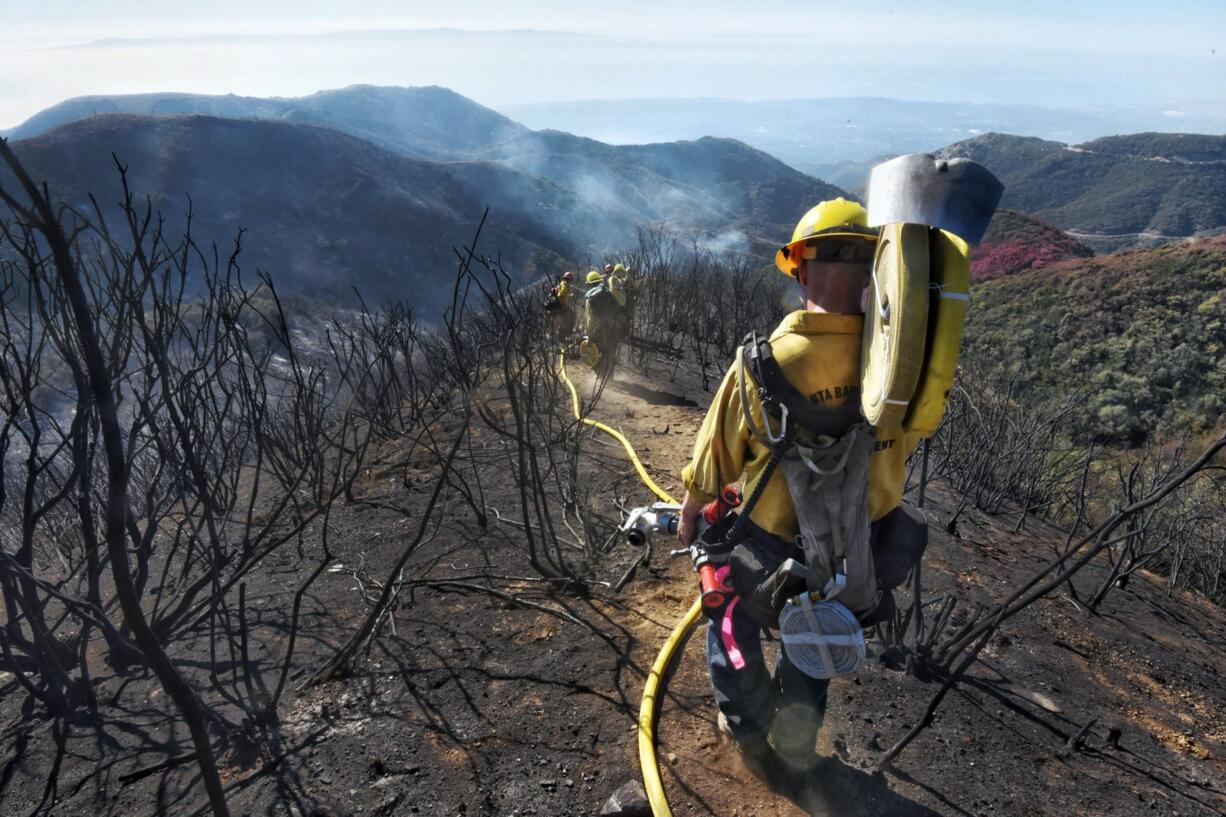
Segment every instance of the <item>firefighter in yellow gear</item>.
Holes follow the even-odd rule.
[[[550,291],[546,303],[546,309],[549,315],[550,324],[556,341],[564,342],[574,329],[576,319],[575,312],[575,294],[574,273],[570,271],[565,271],[559,281]]]
[[[574,273],[571,271],[565,271],[561,277],[558,284],[554,287],[554,293],[559,303],[568,308],[573,310],[575,289],[574,280]]]
[[[612,293],[622,307],[626,307],[630,290],[629,269],[622,264],[617,262],[605,276]]]
[[[580,346],[580,357],[601,375],[609,374],[614,364],[617,350],[625,330],[625,279],[626,271],[625,266],[609,264],[604,274],[594,269],[589,272],[586,279],[588,288],[584,296],[584,340]]]
[[[775,256],[778,269],[797,280],[806,307],[787,315],[769,337],[770,348],[787,382],[812,402],[831,408],[846,406],[852,416],[859,417],[861,339],[864,320],[861,303],[870,275],[877,232],[867,226],[867,214],[861,205],[839,198],[819,203],[801,218],[789,243]],[[805,767],[816,761],[815,738],[825,712],[828,681],[806,676],[782,654],[773,674],[767,669],[760,646],[761,624],[749,618],[739,609],[729,609],[726,622],[710,621],[707,640],[708,665],[722,726],[755,772],[777,767]],[[747,496],[753,490],[771,457],[771,451],[748,427],[746,414],[762,425],[762,405],[750,371],[743,373],[749,388],[738,388],[744,358],[737,358],[724,377],[698,433],[691,462],[681,472],[686,491],[677,535],[687,545],[693,540],[700,509],[718,495],[722,486],[743,479]],[[900,511],[906,460],[920,439],[895,428],[877,428],[868,466],[867,502],[875,536],[898,528],[910,536],[926,536],[926,528],[917,532],[914,515]],[[797,555],[798,518],[783,474],[774,470],[746,522],[747,545],[768,570]]]

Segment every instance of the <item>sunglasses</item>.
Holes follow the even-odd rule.
[[[802,249],[801,256],[802,260],[814,260],[820,262],[872,263],[875,252],[875,245],[869,242],[861,241],[842,241],[830,239],[809,241]]]

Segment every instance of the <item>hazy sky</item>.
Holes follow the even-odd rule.
[[[446,85],[487,105],[588,98],[656,96],[719,96],[749,99],[865,95],[958,101],[1030,103],[1072,107],[1130,104],[1226,105],[1226,0],[981,2],[934,0],[921,4],[718,0],[713,2],[525,0],[510,4],[456,0],[444,3],[366,2],[328,3],[297,0],[151,3],[147,0],[0,0],[0,128],[11,127],[42,108],[74,95],[166,91],[292,96],[350,84]],[[532,29],[598,36],[411,36],[389,32],[436,27],[484,30]],[[325,35],[355,31],[384,32],[376,37],[338,37]]]

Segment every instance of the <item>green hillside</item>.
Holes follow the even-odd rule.
[[[946,157],[961,156],[982,162],[1007,185],[1001,205],[1023,211],[1065,229],[1087,234],[1142,239],[1143,235],[1185,237],[1226,228],[1226,137],[1168,134],[1140,134],[1100,139],[1078,146],[1001,134],[989,134],[951,145],[938,153]]]
[[[1087,259],[1068,260],[1040,270],[1005,277],[974,287],[963,357],[977,366],[1016,373],[1019,394],[1027,400],[1082,390],[1084,401],[1069,419],[1069,430],[1077,439],[1129,444],[1141,443],[1150,429],[1166,434],[1202,430],[1215,424],[1226,409],[1226,236]]]

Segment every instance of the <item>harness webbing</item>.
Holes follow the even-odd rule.
[[[789,382],[773,355],[770,342],[755,331],[745,337],[738,363],[738,386],[743,417],[752,435],[772,452],[749,497],[743,504],[735,522],[726,535],[725,542],[733,544],[740,540],[753,509],[760,498],[781,460],[796,440],[794,426],[811,434],[827,437],[841,437],[860,417],[858,401],[849,401],[837,409],[819,405],[806,397]],[[746,370],[752,373],[763,412],[763,430],[759,428],[749,409]],[[775,437],[769,426],[768,415],[781,424],[779,434]],[[847,462],[845,458],[834,470],[838,470]],[[841,540],[838,549],[841,558]]]
[[[839,407],[832,408],[815,402],[795,388],[787,379],[773,354],[769,340],[753,332],[747,336],[742,348],[742,367],[749,367],[758,386],[758,394],[766,410],[777,418],[786,413],[787,420],[812,434],[838,438],[852,425],[861,419],[859,401],[849,400]]]

